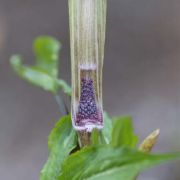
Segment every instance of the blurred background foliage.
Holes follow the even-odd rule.
[[[49,91],[54,94],[57,94],[60,88],[68,95],[70,96],[71,94],[71,88],[64,80],[60,79],[58,79],[58,73],[59,69],[58,65],[60,60],[59,58],[60,48],[61,47],[60,42],[51,37],[45,36],[41,36],[43,37],[38,37],[34,42],[33,48],[36,60],[34,66],[26,66],[22,64],[22,60],[20,55],[13,55],[10,60],[12,67],[17,74],[22,78],[28,81],[33,84],[42,88],[47,91]]]

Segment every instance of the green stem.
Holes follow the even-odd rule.
[[[81,148],[85,146],[87,146],[91,144],[91,132],[87,132],[86,130],[82,131],[78,131],[79,143],[80,148]]]
[[[57,103],[61,114],[63,115],[67,115],[69,113],[68,110],[68,109],[64,101],[60,95],[57,94],[55,95],[54,96]]]

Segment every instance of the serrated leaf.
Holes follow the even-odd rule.
[[[71,121],[71,117],[69,116],[64,116],[57,122],[54,128],[51,132],[49,136],[48,143],[49,152],[49,156],[47,161],[41,172],[40,179],[41,180],[57,180],[57,177],[60,175],[61,171],[61,166],[63,161],[76,146],[77,144],[77,140],[76,133],[72,127]]]
[[[113,124],[112,139],[112,143],[111,141],[112,146],[117,147],[126,145],[125,146],[133,147],[131,148],[135,147],[138,141],[138,137],[135,135],[133,127],[132,118],[128,116],[121,116],[123,117],[118,117],[113,119]]]
[[[176,159],[176,158],[180,159],[180,153],[174,154],[155,155],[145,154],[134,149],[126,147],[113,147],[105,145],[104,146],[94,147],[88,147],[83,149],[68,157],[65,161],[62,168],[62,173],[57,180],[63,180],[67,179],[76,180],[86,179],[91,180],[107,179],[116,180],[133,180],[139,172],[143,170],[165,162],[169,160]]]
[[[108,114],[107,114],[105,111],[103,115],[104,119],[104,126],[102,130],[102,135],[107,145],[108,144],[109,144],[111,140],[112,128],[112,121]]]

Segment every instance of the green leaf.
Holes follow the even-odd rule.
[[[48,143],[49,153],[49,157],[46,163],[41,172],[40,179],[41,180],[56,180],[59,175],[60,175],[61,171],[61,167],[62,163],[64,160],[76,146],[77,144],[77,138],[76,133],[73,129],[71,123],[71,117],[69,116],[64,116],[57,122],[54,128],[51,132],[49,136]]]
[[[60,88],[62,88],[62,89],[64,92],[65,93],[70,96],[71,96],[72,92],[71,88],[64,80],[60,79],[59,78],[57,82]]]
[[[98,129],[93,129],[91,136],[91,144],[96,146],[97,145],[101,144],[101,135]]]
[[[115,147],[123,146],[125,145],[133,148],[134,147],[136,146],[138,141],[138,137],[134,134],[133,126],[131,117],[125,116],[121,116],[123,117],[118,117],[113,119],[113,127],[112,136],[112,140],[111,144]]]
[[[49,91],[53,93],[56,93],[57,91],[57,87],[56,80],[53,78],[43,70],[37,67],[32,66],[28,66],[22,65],[22,61],[20,56],[18,55],[13,55],[11,59],[11,64],[14,70],[20,77],[33,84],[37,86],[41,87],[45,90]]]
[[[114,180],[136,180],[137,175],[138,173],[137,174],[137,170],[138,169],[132,168],[136,166],[134,165],[130,166],[126,167],[127,166],[120,168],[122,169],[118,168],[114,168],[109,170],[95,175],[90,177],[91,178],[86,178],[86,180],[101,180],[99,179],[107,180],[111,180],[109,179]]]
[[[108,144],[111,142],[112,127],[112,121],[106,112],[104,112],[104,126],[102,130],[102,135],[107,145]]]
[[[91,180],[109,179],[114,180],[132,180],[141,171],[167,161],[172,160],[177,158],[180,159],[180,153],[174,154],[155,155],[145,154],[134,149],[126,147],[113,147],[105,145],[103,146],[95,147],[88,147],[81,150],[73,154],[66,159],[62,167],[62,173],[57,180],[63,180],[67,179],[76,180],[86,179]]]
[[[39,36],[34,42],[34,43],[33,47],[36,59],[36,65],[41,68],[47,71],[50,76],[57,78],[58,74],[58,67],[59,53],[61,46],[60,42],[53,38],[48,36]]]
[[[22,78],[33,84],[42,88],[55,94],[57,94],[59,89],[62,89],[67,95],[71,96],[71,88],[64,80],[58,79],[58,69],[59,53],[61,46],[61,44],[55,39],[51,37],[47,36],[40,36],[34,41],[33,48],[36,59],[35,60],[35,64],[36,65],[32,66],[23,65],[22,62],[21,56],[17,55],[12,56],[10,60],[12,67],[17,74]]]

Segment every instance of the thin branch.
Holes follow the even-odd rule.
[[[57,103],[61,114],[63,115],[67,115],[69,113],[68,110],[68,109],[64,101],[60,95],[56,94],[55,96],[54,94],[54,97]]]

